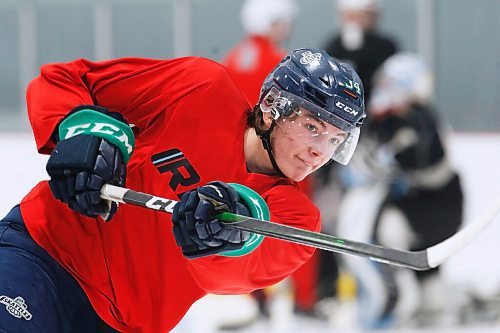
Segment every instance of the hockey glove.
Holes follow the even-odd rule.
[[[133,132],[120,114],[110,112],[105,108],[93,106],[80,106],[72,111],[59,126],[59,134],[55,135],[57,143],[46,165],[46,169],[50,177],[49,186],[55,198],[67,204],[71,209],[89,217],[96,218],[99,214],[106,220],[110,220],[118,208],[116,203],[100,199],[100,188],[107,183],[119,186],[125,186],[126,164],[133,149]]]
[[[196,190],[186,192],[182,197],[180,202],[175,205],[172,218],[173,226],[173,233],[177,243],[185,256],[192,259],[220,253],[222,252],[241,249],[246,241],[250,238],[250,232],[223,227],[215,216],[226,211],[242,215],[251,216],[250,211],[240,200],[239,196],[234,188],[223,182],[215,181],[200,187]]]

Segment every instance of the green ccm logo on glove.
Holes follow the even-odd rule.
[[[128,161],[134,149],[135,141],[134,135],[132,129],[126,124],[100,112],[88,109],[84,109],[69,116],[59,125],[59,137],[62,139],[67,139],[81,134],[92,135],[105,139],[119,148],[126,163]]]
[[[119,128],[111,124],[105,123],[88,123],[72,126],[67,128],[67,132],[64,140],[80,134],[98,134],[109,135],[113,136],[125,145],[128,153],[131,154],[133,150],[133,146],[130,144],[128,136]]]

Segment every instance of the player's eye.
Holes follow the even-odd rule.
[[[314,125],[314,124],[308,123],[310,124],[306,124],[306,129],[310,132],[316,134],[317,134],[318,130],[317,126]]]
[[[338,145],[340,142],[339,138],[337,137],[332,138],[330,139],[330,143],[334,145]]]
[[[346,139],[348,137],[345,135],[338,135],[331,138],[330,138],[329,142],[335,146],[342,144]]]

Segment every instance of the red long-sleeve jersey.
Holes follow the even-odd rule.
[[[39,152],[48,153],[55,147],[50,137],[58,124],[71,109],[80,104],[97,104],[121,113],[128,122],[134,125],[136,148],[127,166],[127,188],[175,199],[182,193],[213,180],[240,183],[256,190],[268,204],[273,221],[315,231],[319,230],[319,212],[293,182],[280,177],[249,173],[246,168],[244,152],[244,134],[249,106],[224,68],[208,59],[190,57],[170,60],[159,60],[128,58],[101,62],[91,62],[83,59],[68,63],[44,65],[39,76],[31,82],[27,94],[29,116]],[[31,236],[75,277],[86,293],[98,314],[110,325],[123,332],[167,332],[175,326],[194,302],[208,293],[225,294],[244,293],[277,283],[302,265],[314,253],[312,248],[268,238],[253,252],[241,257],[225,257],[216,255],[193,260],[185,259],[173,238],[170,215],[123,204],[110,222],[89,218],[74,212],[53,197],[45,180],[34,187],[21,203],[22,214]]]

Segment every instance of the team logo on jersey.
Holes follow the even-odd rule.
[[[309,65],[318,64],[322,57],[322,54],[320,53],[314,53],[314,55],[311,51],[308,51],[301,53],[302,57],[300,59],[300,63],[304,65]]]
[[[193,185],[199,182],[201,178],[189,161],[185,157],[183,152],[175,148],[153,155],[151,158],[152,163],[154,164],[160,173],[172,173],[172,177],[168,185],[175,191],[180,184],[186,187]]]
[[[24,299],[20,295],[13,299],[4,295],[0,295],[0,304],[5,305],[8,312],[13,316],[17,318],[24,318],[25,320],[29,320],[32,318],[32,314],[27,310],[27,306]]]

